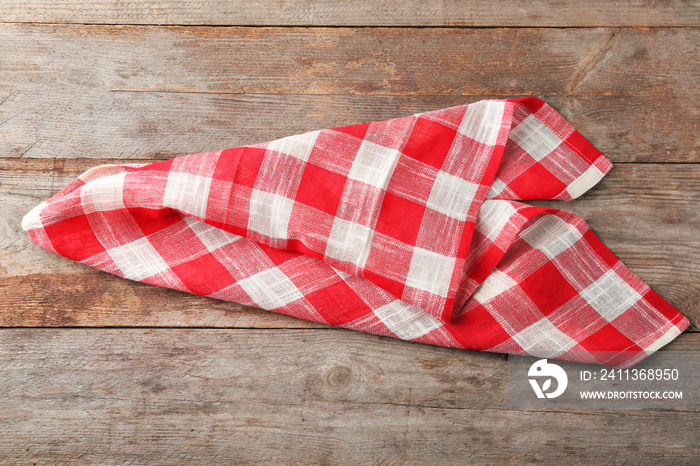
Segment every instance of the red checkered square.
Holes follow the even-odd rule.
[[[203,233],[202,229],[198,227],[202,222],[188,217],[187,219],[182,218],[177,222],[152,234],[147,237],[148,243],[148,248],[152,247],[167,264],[171,268],[206,254],[210,252],[204,243],[205,238],[205,234],[199,235],[196,233]],[[178,249],[178,243],[173,240],[177,237],[180,243],[187,244],[189,250],[187,255],[183,255]]]
[[[343,325],[371,313],[371,309],[352,289],[347,283],[341,280],[332,284],[310,293],[306,294],[306,298],[330,325]]]
[[[633,352],[642,350],[637,345],[618,330],[612,324],[607,324],[580,342],[580,346],[592,353],[600,363],[605,363],[610,359],[618,352]]]
[[[519,176],[511,181],[508,186],[519,198],[526,199],[542,199],[551,198],[559,194],[565,189],[566,185],[539,163],[535,163]]]
[[[588,245],[593,251],[597,258],[599,258],[609,268],[616,266],[620,261],[600,240],[593,232],[590,228],[584,235],[584,239]]]
[[[520,282],[519,286],[537,306],[541,313],[546,316],[578,294],[556,267],[556,266],[549,262],[532,273]]]
[[[300,256],[297,252],[289,250],[284,250],[275,248],[262,244],[257,244],[256,242],[256,246],[260,249],[260,251],[266,255],[272,265],[279,267],[289,261]]]
[[[250,187],[233,184],[233,186],[227,195],[222,195],[208,204],[208,209],[216,209],[216,212],[208,213],[207,223],[215,226],[229,232],[245,237],[248,233],[248,225],[250,220],[251,200],[253,191]]]
[[[106,250],[97,237],[86,215],[79,215],[74,217],[47,225],[44,229],[46,236],[50,239],[53,250],[57,253],[76,261],[81,261]]]
[[[128,212],[140,229],[143,235],[148,236],[164,229],[182,220],[182,216],[175,210],[168,208],[158,209],[136,208],[129,208]]]
[[[219,158],[213,177],[213,178],[233,182],[238,186],[252,188],[254,187],[264,158],[266,153],[266,149],[259,147],[244,147],[223,151]]]
[[[471,348],[481,350],[485,350],[498,345],[509,339],[510,335],[483,305],[472,302],[473,305],[457,319],[446,326],[449,331],[465,348]]]
[[[232,276],[213,255],[209,253],[187,262],[171,267],[171,269],[180,279],[185,286],[193,293],[203,295],[208,295],[229,285],[232,281]]]
[[[381,210],[375,226],[375,230],[388,236],[410,245],[415,244],[420,230],[424,213],[426,209],[425,205],[419,204],[391,193],[387,192],[384,196]],[[401,221],[407,216],[413,218],[414,222],[408,223]]]
[[[301,203],[314,208],[331,215],[335,215],[341,200],[347,178],[338,174],[312,164],[307,164],[300,182],[295,199],[297,203]]]
[[[404,155],[436,168],[440,169],[444,161],[456,135],[456,129],[448,127],[440,123],[423,118],[417,118],[407,142],[402,151]]]
[[[237,303],[249,306],[255,306],[255,304],[251,298],[243,291],[242,287],[236,283],[232,283],[224,288],[209,294],[209,297],[216,299]]]

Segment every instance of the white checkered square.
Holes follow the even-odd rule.
[[[651,354],[667,344],[677,337],[681,333],[677,326],[672,326],[669,330],[665,332],[662,336],[649,345],[644,350],[647,354]]]
[[[165,271],[169,270],[169,266],[151,244],[147,238],[143,237],[135,241],[108,250],[109,255],[122,273],[125,278],[139,281]]]
[[[555,327],[547,318],[543,318],[515,334],[512,338],[528,353],[534,356],[541,357],[556,357],[568,351],[578,344],[577,342]]]
[[[430,208],[457,220],[464,221],[466,218],[473,200],[476,195],[479,186],[463,179],[442,171],[439,171],[437,175],[426,204]]]
[[[529,115],[509,133],[509,138],[524,150],[534,159],[538,161],[549,154],[560,145],[561,139],[540,120],[533,115]]]
[[[260,272],[244,279],[238,281],[238,285],[249,295],[256,305],[264,309],[269,310],[275,309],[289,304],[299,299],[304,298],[302,294],[289,278],[278,268],[273,267]]]
[[[477,289],[473,295],[473,298],[479,303],[484,303],[517,285],[516,281],[506,274],[498,269],[494,269],[485,280]]]
[[[365,226],[338,218],[335,218],[333,224],[327,243],[325,254],[328,257],[342,261],[356,264],[359,268],[364,268],[371,248],[371,244],[373,236],[373,230]]]
[[[385,189],[400,157],[400,152],[396,150],[392,149],[364,140],[357,152],[350,170],[348,174],[348,178],[366,183],[379,188]]]
[[[290,219],[294,204],[293,200],[286,198],[286,197],[253,189],[250,199],[250,206],[248,222],[248,230],[264,235],[270,238],[285,239],[288,237],[287,229]]]
[[[218,249],[241,239],[242,237],[228,232],[208,224],[189,217],[185,217],[184,220],[196,235],[199,240],[203,243],[209,252],[212,252]]]
[[[315,144],[320,131],[320,130],[297,135],[286,137],[269,142],[266,149],[269,150],[292,156],[303,161],[308,161]]]
[[[405,282],[407,286],[420,290],[427,291],[431,293],[442,297],[446,297],[450,285],[452,272],[455,266],[456,260],[454,257],[448,257],[432,251],[417,247],[414,248],[410,266]]]
[[[510,202],[503,200],[488,200],[483,202],[477,218],[476,229],[493,242],[498,238],[499,234],[503,232],[506,225],[516,211],[516,209]]]
[[[588,303],[592,307],[604,318],[609,322],[613,320],[626,311],[641,299],[641,295],[631,287],[618,275],[613,270],[609,270],[593,283],[579,293]]]
[[[486,199],[491,199],[496,197],[500,195],[507,186],[507,184],[500,179],[501,178],[496,177],[493,182],[486,196]]]
[[[596,166],[590,166],[586,171],[567,186],[566,191],[568,192],[572,199],[576,199],[587,191],[601,180],[604,175]]]
[[[582,237],[580,231],[574,226],[554,215],[546,215],[537,220],[534,224],[519,234],[521,238],[534,248],[539,249],[549,258],[552,259],[562,252],[569,248]]]
[[[94,180],[84,185],[80,191],[81,201],[85,213],[91,213],[99,211],[107,211],[125,208],[123,200],[123,188],[126,175],[126,171]]]
[[[178,157],[172,160],[170,170],[174,172],[183,172],[199,176],[208,177],[212,177],[216,168],[219,157],[222,151],[214,151],[210,152],[192,154],[182,157]]]
[[[171,172],[168,175],[163,202],[164,206],[173,208],[194,216],[201,218],[206,218],[207,204],[211,182],[211,178],[204,176],[200,176],[182,172]]]
[[[373,311],[376,316],[395,334],[401,339],[410,340],[420,337],[441,326],[441,322],[432,315],[416,307],[399,300],[395,300],[378,308]]]
[[[483,101],[472,104],[469,104],[459,127],[458,131],[469,138],[481,143],[492,146],[497,143],[505,106],[505,102],[487,101]]]
[[[24,216],[22,220],[21,225],[24,231],[28,231],[34,229],[41,229],[44,227],[43,222],[41,218],[41,212],[49,205],[45,200],[35,207]],[[49,241],[47,237],[47,244],[50,244],[50,239]],[[43,230],[40,231],[44,234]]]

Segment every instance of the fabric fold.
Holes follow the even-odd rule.
[[[545,101],[531,97],[522,99],[488,100],[396,119],[315,131],[260,144],[148,163],[94,167],[26,215],[22,223],[33,242],[50,251],[125,278],[258,307],[310,320],[377,334],[438,345],[593,362],[624,367],[639,361],[682,332],[690,323],[629,270],[598,240],[582,219],[564,211],[528,206],[519,199],[576,199],[601,180],[613,165]]]

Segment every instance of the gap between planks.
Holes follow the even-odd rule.
[[[539,26],[519,25],[395,25],[388,24],[380,25],[347,24],[340,25],[307,23],[291,24],[260,23],[214,24],[158,23],[78,22],[4,21],[0,21],[0,25],[55,26],[75,26],[88,27],[92,26],[121,27],[183,28],[274,28],[289,29],[293,28],[314,29],[440,29],[515,29],[598,29],[602,28],[621,29],[699,29],[700,25],[645,25],[641,24],[617,25],[606,24],[594,25]]]

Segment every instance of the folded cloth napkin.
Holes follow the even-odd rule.
[[[26,215],[22,224],[33,242],[48,250],[118,276],[356,330],[442,346],[554,358],[624,367],[634,364],[672,340],[690,324],[687,319],[619,261],[578,216],[562,210],[530,206],[516,201],[530,199],[575,199],[596,184],[613,165],[542,99],[530,98],[490,100],[390,120],[316,131],[259,144],[144,164],[103,165],[89,170]]]

